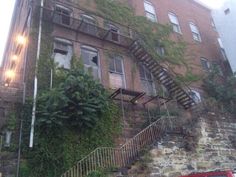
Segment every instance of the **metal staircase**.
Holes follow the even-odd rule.
[[[184,109],[188,109],[195,105],[195,102],[192,97],[191,98],[189,94],[192,90],[186,86],[184,87],[175,81],[174,76],[171,75],[169,71],[159,64],[158,61],[153,58],[138,41],[134,41],[131,45],[129,50],[134,56],[138,61],[142,62],[153,75],[168,91],[171,97],[176,99],[178,103],[184,107]]]
[[[91,172],[102,169],[116,168],[120,168],[125,167],[129,165],[138,158],[140,154],[144,147],[152,144],[162,136],[167,130],[174,129],[174,125],[176,125],[176,119],[168,117],[163,117],[151,124],[119,148],[105,147],[101,147],[96,149],[88,155],[82,159],[70,169],[60,177],[83,177],[89,175]]]
[[[182,105],[184,109],[188,109],[195,105],[195,101],[191,97],[189,94],[192,90],[186,86],[181,85],[176,82],[174,78],[174,74],[171,74],[170,71],[161,66],[156,59],[147,52],[140,42],[134,39],[134,37],[124,35],[120,33],[117,33],[119,41],[114,41],[111,36],[112,32],[111,30],[101,27],[96,24],[92,24],[88,23],[82,19],[73,18],[70,16],[65,16],[69,19],[69,24],[63,24],[59,18],[66,15],[58,14],[54,11],[49,9],[43,8],[44,13],[43,14],[43,19],[48,22],[55,24],[63,28],[67,28],[74,31],[97,38],[99,40],[106,41],[125,48],[129,48],[129,50],[138,61],[143,63],[151,72],[156,79],[167,89],[171,97],[177,100],[178,104]]]

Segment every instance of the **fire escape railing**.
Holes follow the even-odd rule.
[[[43,19],[46,21],[52,22],[62,27],[68,28],[76,32],[78,32],[83,33],[96,38],[114,43],[114,44],[119,45],[123,47],[129,47],[133,41],[133,39],[129,36],[127,36],[121,33],[115,33],[114,31],[100,27],[99,25],[86,22],[85,20],[77,18],[72,18],[74,17],[59,14],[56,12],[50,9],[43,8],[44,13],[43,14]],[[118,36],[116,37],[118,38],[114,39],[112,38],[113,34]],[[63,17],[67,17],[63,20],[62,19]]]

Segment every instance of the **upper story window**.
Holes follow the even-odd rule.
[[[56,38],[54,42],[54,46],[53,53],[54,62],[58,64],[59,67],[64,67],[62,68],[70,69],[71,65],[72,53],[72,43],[69,41],[64,39]]]
[[[165,54],[165,48],[161,46],[157,46],[156,50],[157,52],[160,56],[164,56]]]
[[[181,33],[181,30],[180,25],[178,19],[178,17],[173,13],[170,12],[168,13],[169,19],[173,28],[173,31],[179,33]]]
[[[124,67],[123,62],[123,58],[119,56],[116,56],[109,59],[109,80],[110,86],[112,89],[121,88],[125,88],[126,85],[125,80]]]
[[[193,23],[191,22],[189,23],[190,27],[193,37],[194,40],[197,41],[201,42],[201,38],[200,33],[198,29],[198,27]]]
[[[99,60],[98,53],[97,49],[96,49],[92,47],[83,45],[81,48],[81,55],[84,65],[85,71],[86,71],[92,74],[92,75],[95,79],[99,79],[100,78],[99,69]]]
[[[157,22],[157,19],[155,9],[151,2],[145,0],[144,3],[145,14],[147,18],[153,22]]]
[[[96,35],[97,31],[97,24],[95,18],[91,16],[83,14],[81,17],[82,21],[82,23],[81,27],[84,32],[94,35]]]
[[[112,24],[109,24],[107,25],[109,30],[110,30],[109,39],[116,42],[119,42],[119,28],[116,26]]]
[[[71,15],[71,10],[65,7],[58,5],[56,5],[55,10],[54,21],[60,24],[66,25],[70,25],[71,23],[70,17]]]
[[[208,71],[206,72],[210,71],[210,65],[209,61],[205,58],[202,58],[200,59],[203,70]]]
[[[146,92],[147,95],[155,95],[156,93],[156,91],[154,82],[153,77],[149,70],[143,65],[139,65],[139,70],[141,82],[143,91]]]
[[[221,53],[223,57],[224,60],[227,60],[227,56],[222,42],[221,38],[218,38],[218,42],[220,46]]]

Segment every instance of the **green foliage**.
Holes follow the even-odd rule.
[[[224,105],[225,109],[233,113],[236,113],[234,107],[236,103],[236,79],[235,74],[226,78],[223,79],[220,73],[217,69],[218,68],[213,68],[213,69],[203,81],[203,87],[208,94],[210,96],[216,99],[216,101],[217,101]]]
[[[30,169],[22,171],[28,175],[22,175],[20,176],[39,177],[45,176],[50,177],[59,176],[86,155],[96,148],[102,146],[112,146],[114,137],[116,136],[120,129],[119,116],[117,106],[110,100],[109,100],[107,91],[98,82],[93,80],[92,76],[84,73],[81,69],[73,67],[73,69],[69,70],[60,69],[59,81],[56,82],[53,89],[45,91],[38,96],[37,105],[35,135],[35,146],[33,150],[29,150],[28,148],[24,147],[24,155],[27,160],[27,165],[22,169]],[[25,104],[28,108],[25,111],[25,115],[29,122],[25,125],[29,127],[30,117],[30,111],[27,110],[33,106]],[[56,79],[57,75],[53,78]]]
[[[87,177],[108,177],[108,176],[105,172],[101,170],[97,170],[97,171],[92,172],[87,175]]]
[[[7,119],[6,125],[7,129],[11,130],[15,130],[17,125],[17,121],[16,114],[14,111],[10,113]]]
[[[134,38],[140,41],[147,51],[153,55],[155,59],[159,61],[168,62],[175,65],[183,65],[187,68],[186,60],[185,62],[184,55],[186,46],[184,41],[180,38],[177,42],[170,40],[170,35],[172,31],[172,27],[168,24],[164,25],[157,23],[152,22],[145,17],[141,16],[137,16],[132,8],[126,3],[117,1],[107,0],[95,0],[98,9],[100,14],[106,18],[120,23],[126,25],[130,28],[135,30],[135,34],[133,34]],[[166,55],[162,56],[157,53],[157,47],[163,47],[165,50],[165,54]]]
[[[184,83],[189,84],[193,82],[199,81],[201,78],[201,76],[194,74],[190,71],[187,72],[183,75],[177,75],[176,79],[179,83],[186,82]]]

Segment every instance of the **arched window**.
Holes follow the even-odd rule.
[[[124,69],[123,58],[119,56],[114,56],[109,59],[109,79],[110,87],[113,89],[120,88],[124,88],[126,87],[125,76]]]
[[[153,77],[149,70],[143,65],[141,63],[139,66],[139,70],[141,82],[143,91],[146,92],[147,95],[155,95],[156,93],[156,91]]]
[[[89,46],[84,45],[82,46],[81,47],[81,55],[84,65],[85,71],[86,71],[92,74],[95,79],[100,79],[99,61],[99,58],[97,49],[94,48]]]
[[[155,9],[151,2],[150,2],[146,0],[144,2],[144,4],[145,14],[147,18],[153,22],[157,22],[157,19]]]

